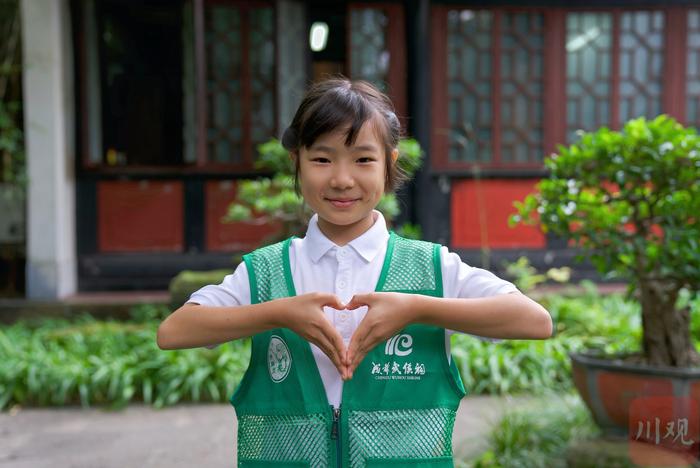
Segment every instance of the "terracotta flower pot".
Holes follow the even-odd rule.
[[[663,368],[629,364],[617,359],[606,358],[593,354],[570,353],[574,383],[582,398],[590,410],[595,421],[607,437],[629,437],[630,427],[630,407],[635,399],[641,397],[680,397],[693,398],[700,404],[700,368]]]

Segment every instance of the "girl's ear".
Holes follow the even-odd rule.
[[[395,163],[397,160],[399,156],[399,150],[396,148],[394,148],[391,153],[392,163]]]

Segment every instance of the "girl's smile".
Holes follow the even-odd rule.
[[[359,200],[360,199],[330,199],[329,197],[328,201],[338,208],[348,208],[352,206],[355,202]]]

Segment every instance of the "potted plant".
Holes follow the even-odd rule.
[[[511,219],[511,223],[539,224],[542,229],[567,240],[606,277],[627,281],[629,297],[638,302],[641,308],[642,340],[639,353],[611,357],[587,353],[571,353],[574,382],[597,422],[606,434],[627,435],[630,405],[635,398],[646,396],[700,397],[700,356],[694,346],[690,331],[690,311],[679,300],[682,291],[694,295],[698,293],[700,282],[700,140],[694,128],[686,128],[668,116],[661,115],[652,120],[640,118],[629,121],[620,132],[604,128],[580,135],[580,139],[568,147],[562,146],[544,162],[550,175],[539,182],[535,192],[516,204],[517,212]]]

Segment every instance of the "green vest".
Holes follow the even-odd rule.
[[[465,391],[454,362],[449,363],[445,350],[445,329],[414,323],[371,350],[354,372],[354,378],[343,383],[341,409],[335,409],[329,404],[309,343],[289,329],[273,329],[253,336],[250,365],[231,400],[238,417],[238,466],[313,467],[452,467],[452,434],[457,407]],[[420,294],[439,297],[443,295],[439,250],[441,246],[427,242],[404,239],[391,231],[386,256],[376,290]],[[250,280],[252,304],[296,295],[289,262],[290,239],[262,248],[244,256]]]

